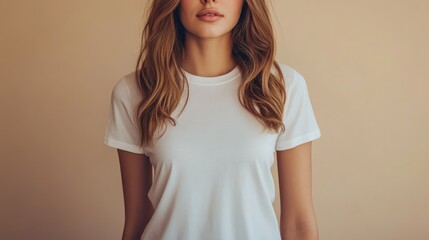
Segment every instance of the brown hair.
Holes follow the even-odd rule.
[[[184,52],[184,36],[185,30],[179,18],[178,7],[180,0],[153,0],[150,6],[146,23],[143,30],[141,48],[137,63],[135,75],[143,98],[137,108],[137,120],[140,129],[141,137],[140,145],[151,143],[160,127],[164,127],[164,133],[167,119],[175,126],[175,120],[170,115],[178,105],[184,89],[185,84],[189,87],[184,73],[181,69],[180,63]],[[282,120],[286,96],[284,77],[278,63],[274,60],[275,48],[275,40],[267,6],[264,0],[248,0],[244,1],[240,19],[232,31],[233,39],[233,58],[241,72],[242,78],[238,92],[241,105],[261,122],[265,129],[278,130],[285,130]],[[274,75],[271,71],[274,65],[278,76]]]

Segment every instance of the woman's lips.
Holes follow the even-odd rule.
[[[196,16],[201,20],[211,22],[215,21],[224,16],[217,11],[218,10],[212,9],[204,9],[199,12],[198,12]]]

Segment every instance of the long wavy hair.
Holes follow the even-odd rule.
[[[167,121],[176,126],[176,120],[170,116],[179,104],[185,86],[189,89],[188,83],[180,65],[184,53],[185,29],[180,20],[178,10],[180,0],[153,0],[149,6],[147,19],[142,34],[141,50],[137,61],[135,75],[142,97],[137,109],[136,120],[139,126],[141,135],[140,146],[151,143],[158,132],[163,128],[165,133]],[[285,131],[285,127],[282,122],[282,118],[286,99],[286,95],[284,78],[279,65],[274,59],[275,51],[275,43],[273,31],[268,9],[265,1],[257,0],[248,0],[243,3],[241,14],[238,22],[232,31],[233,43],[233,59],[241,72],[242,80],[238,90],[239,100],[242,106],[254,116],[263,126],[265,130]],[[272,73],[273,65],[277,75]],[[188,92],[185,107],[189,97]]]

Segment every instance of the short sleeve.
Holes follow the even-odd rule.
[[[294,69],[293,77],[286,92],[286,103],[283,118],[283,122],[285,125],[285,131],[277,136],[275,148],[277,151],[289,149],[299,145],[319,138],[321,134],[312,106],[309,95],[306,82],[303,76]]]
[[[110,106],[110,110],[108,114],[107,124],[105,129],[104,144],[108,146],[140,154],[144,153],[143,148],[139,146],[140,136],[140,132],[135,120],[135,112],[134,106],[127,82],[127,78],[121,78],[114,86],[111,93]]]

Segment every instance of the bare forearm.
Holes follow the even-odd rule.
[[[153,214],[153,207],[149,204],[151,203],[146,203],[145,206],[144,211],[137,211],[135,212],[140,212],[139,214],[135,213],[131,214],[128,214],[128,216],[126,216],[123,233],[122,238],[122,240],[140,240],[141,236],[145,229]]]
[[[122,240],[140,240],[141,238],[142,232],[136,232],[128,231],[124,230],[122,237]]]
[[[315,221],[300,222],[302,223],[290,221],[286,223],[286,221],[281,222],[281,228],[280,226],[282,240],[318,240],[318,230],[316,221],[314,220]]]

